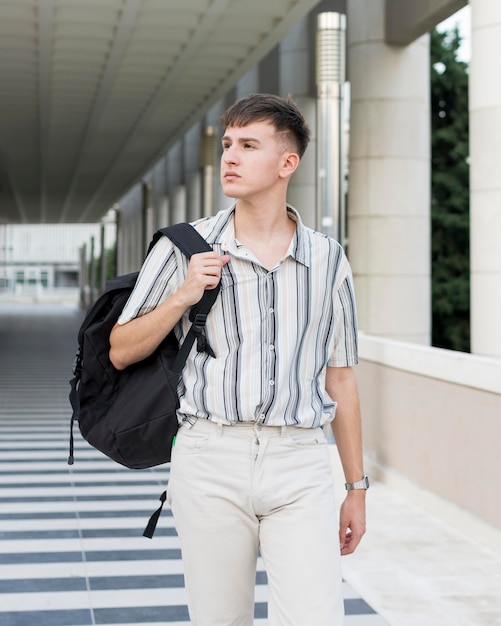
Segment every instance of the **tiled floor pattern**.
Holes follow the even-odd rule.
[[[189,623],[179,546],[170,510],[164,510],[155,536],[151,541],[141,536],[146,522],[158,503],[158,497],[168,481],[168,467],[137,472],[122,468],[89,447],[76,433],[75,466],[67,466],[69,420],[68,381],[79,317],[77,312],[68,308],[10,306],[0,306],[0,626],[73,626],[103,624],[144,626],[153,625],[183,626]],[[344,582],[346,626],[382,626],[386,624],[357,593]],[[267,597],[266,577],[260,563],[256,580],[255,625],[266,625]]]

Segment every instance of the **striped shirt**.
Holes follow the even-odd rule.
[[[234,238],[233,207],[214,216],[196,221],[194,225],[219,254],[230,254],[231,260],[222,268],[221,291],[207,319],[207,338],[217,357],[193,349],[181,376],[179,419],[190,426],[199,417],[219,423],[256,422],[274,426],[295,425],[307,428],[323,425],[334,417],[335,404],[325,391],[326,366],[351,366],[357,363],[357,328],[353,285],[349,263],[341,247],[335,240],[304,226],[296,210],[288,206],[288,216],[296,222],[296,230],[286,254],[272,270],[264,268],[250,250]],[[162,237],[143,264],[136,286],[118,321],[123,324],[152,310],[180,287],[187,272],[187,260],[167,237]],[[174,328],[178,339],[182,340],[190,326],[187,313]]]

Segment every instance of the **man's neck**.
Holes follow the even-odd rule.
[[[251,250],[259,261],[268,269],[272,269],[283,257],[287,251],[295,231],[296,225],[294,221],[290,219],[285,202],[281,207],[262,206],[258,207],[237,201],[234,217],[235,236],[237,240]]]

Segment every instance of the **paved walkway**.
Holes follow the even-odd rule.
[[[46,305],[18,305],[0,304],[0,626],[73,626],[103,624],[118,626],[185,625],[189,623],[179,546],[170,511],[165,509],[153,540],[142,537],[144,526],[168,480],[168,467],[137,472],[124,469],[95,451],[76,435],[75,465],[67,466],[70,407],[67,399],[77,330],[81,316],[74,308]],[[383,626],[387,623],[352,586],[344,582],[344,593],[347,616],[345,626]],[[266,574],[259,562],[256,583],[255,625],[266,625],[267,599]],[[311,623],[303,626],[316,626],[313,614]],[[421,626],[433,626],[424,621]]]
[[[367,496],[368,531],[356,553],[343,559],[343,573],[345,578],[364,598],[390,626],[501,626],[501,556],[481,543],[471,539],[383,484],[373,481]]]

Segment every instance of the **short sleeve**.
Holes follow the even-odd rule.
[[[334,337],[328,362],[328,366],[333,367],[348,367],[358,364],[358,334],[356,308],[353,281],[350,269],[334,294]]]
[[[124,324],[151,311],[178,289],[182,277],[180,273],[179,260],[172,242],[166,237],[161,237],[149,254],[142,266],[135,286],[118,320],[118,324]]]

